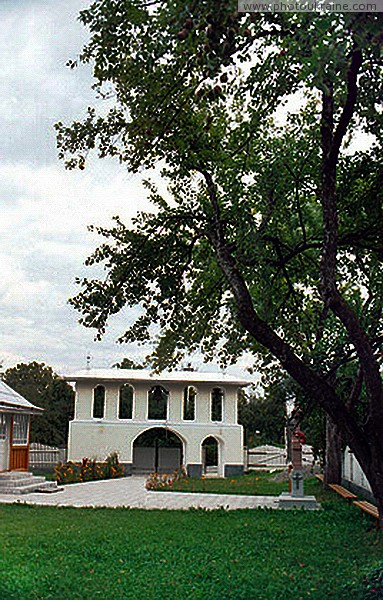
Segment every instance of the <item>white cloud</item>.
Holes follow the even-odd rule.
[[[18,0],[14,2],[3,2],[0,6],[0,77],[0,124],[2,131],[2,149],[7,160],[22,158],[32,163],[48,161],[55,158],[55,141],[52,128],[54,122],[67,116],[82,116],[87,104],[93,102],[94,94],[91,88],[91,69],[85,66],[73,72],[65,66],[68,59],[76,56],[80,51],[87,38],[87,32],[77,20],[78,11],[89,4],[86,0]]]
[[[61,163],[37,167],[22,163],[6,164],[0,165],[0,201],[3,205],[12,204],[0,226],[0,231],[6,234],[10,227],[22,226],[28,235],[35,234],[34,245],[41,236],[57,240],[73,241],[78,244],[78,233],[83,233],[88,225],[110,222],[113,215],[118,214],[127,221],[140,209],[149,207],[146,197],[146,192],[138,176],[125,180],[123,171],[113,164],[103,164],[99,159],[90,160],[88,169],[82,172],[74,171],[67,172]],[[8,190],[12,190],[13,200],[6,195]]]
[[[79,315],[67,304],[67,299],[75,293],[74,277],[85,273],[83,262],[100,241],[95,234],[87,231],[87,226],[92,223],[105,225],[110,224],[113,215],[118,214],[127,222],[139,208],[149,207],[144,189],[138,177],[125,180],[123,173],[116,166],[105,165],[98,171],[96,159],[85,172],[67,172],[58,164],[33,168],[28,164],[18,163],[0,165],[0,202],[2,217],[0,221],[2,276],[0,282],[0,293],[3,340],[10,349],[6,361],[25,352],[30,361],[39,355],[46,356],[45,361],[63,368],[68,362],[74,368],[91,347],[99,364],[108,366],[126,354],[126,350],[114,342],[126,327],[127,316],[116,319],[113,327],[101,344],[95,344],[93,340],[95,332],[86,330],[76,322]]]

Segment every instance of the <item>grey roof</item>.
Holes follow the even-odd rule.
[[[113,369],[84,369],[64,376],[65,380],[73,382],[90,380],[119,381],[136,381],[167,382],[204,383],[212,383],[224,385],[230,385],[245,386],[251,384],[253,380],[236,377],[231,375],[216,372],[214,373],[187,371],[162,372],[159,374],[143,369],[136,370],[111,368]]]
[[[44,411],[43,409],[35,406],[11,388],[4,382],[0,380],[0,410],[3,409],[9,412],[15,411],[20,412],[35,413]]]

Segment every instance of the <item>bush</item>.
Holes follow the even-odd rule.
[[[105,462],[98,463],[94,460],[84,457],[80,464],[69,461],[65,463],[58,463],[55,468],[55,478],[58,484],[76,483],[99,480],[105,479],[118,478],[124,476],[124,470],[120,463],[116,452],[112,452],[107,458]]]
[[[179,468],[181,469],[176,469],[170,477],[166,474],[161,475],[157,473],[151,473],[148,478],[146,482],[145,486],[147,490],[158,490],[162,489],[166,487],[172,489],[173,482],[187,479],[186,471],[184,467]]]
[[[58,484],[75,483],[80,481],[80,466],[77,464],[70,461],[64,463],[59,462],[55,468],[55,477]]]
[[[124,475],[124,471],[123,467],[119,463],[118,455],[116,452],[112,452],[107,458],[103,466],[103,479],[108,479],[121,477]]]

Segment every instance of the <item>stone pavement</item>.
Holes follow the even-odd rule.
[[[217,509],[223,507],[229,510],[263,507],[278,508],[278,498],[271,496],[245,496],[212,494],[165,492],[155,492],[145,490],[145,477],[133,476],[114,480],[108,480],[63,486],[65,490],[55,493],[31,493],[17,496],[7,495],[0,495],[0,503],[20,503],[55,506],[88,507],[124,507],[150,509],[165,509],[174,510],[194,508]]]

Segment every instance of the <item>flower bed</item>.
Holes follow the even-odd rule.
[[[58,484],[78,483],[90,481],[117,478],[124,476],[124,468],[119,463],[118,457],[117,453],[113,452],[107,458],[105,462],[97,462],[86,457],[82,459],[81,464],[69,461],[65,463],[58,463],[55,468],[55,478]]]
[[[145,485],[146,489],[153,491],[164,489],[172,489],[173,483],[179,481],[187,479],[186,471],[183,467],[177,470],[176,470],[170,475],[165,474],[151,473],[148,478]]]

